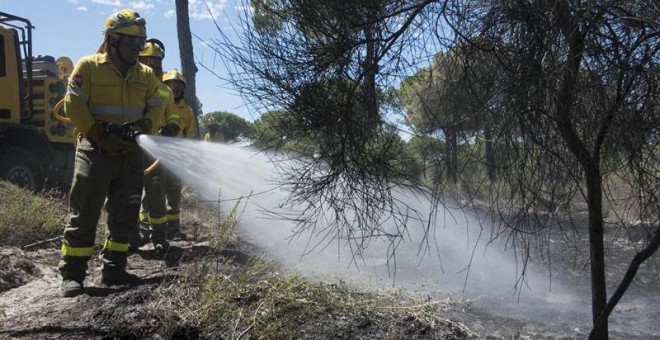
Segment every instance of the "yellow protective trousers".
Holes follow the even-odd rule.
[[[100,256],[102,263],[102,270],[125,270],[130,233],[138,217],[143,182],[142,151],[137,148],[121,155],[113,155],[102,153],[86,138],[79,136],[76,148],[74,175],[69,197],[70,212],[69,221],[64,231],[59,269],[64,279],[83,280],[86,274],[87,263],[92,255],[98,221],[104,205],[107,212],[107,229],[106,240]]]
[[[170,229],[178,229],[180,225],[179,212],[180,214],[180,204],[182,196],[182,182],[175,174],[168,170],[166,170],[166,175],[167,179],[166,184],[167,212],[167,221]]]
[[[148,222],[151,226],[151,238],[152,242],[157,243],[165,241],[166,239],[167,215],[166,196],[166,181],[167,181],[165,168],[159,164],[154,170],[149,173],[144,175],[144,192],[142,196],[142,206],[139,215],[141,221]],[[144,167],[147,168],[155,161],[151,156],[145,155],[144,160]]]

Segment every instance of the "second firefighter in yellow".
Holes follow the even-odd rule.
[[[177,137],[182,138],[195,139],[199,139],[199,132],[196,118],[192,109],[186,102],[184,98],[186,84],[186,80],[182,73],[175,68],[163,75],[163,81],[173,92],[176,106],[180,116],[180,129]],[[179,216],[182,191],[182,181],[172,173],[166,170],[166,189],[167,207],[168,239],[172,239],[175,237],[180,237],[185,238],[185,234],[181,233]]]
[[[166,235],[167,220],[166,193],[166,174],[163,166],[150,167],[156,161],[153,157],[145,156],[145,167],[150,171],[145,171],[144,186],[144,193],[142,199],[142,205],[140,213],[140,223],[136,222],[131,243],[133,250],[137,250],[139,246],[149,239],[157,252],[166,252],[169,247]],[[171,90],[161,81],[159,89],[159,94],[163,101],[164,114],[161,125],[155,128],[162,136],[173,137],[179,133],[180,117],[174,101],[174,96]],[[151,67],[158,78],[162,79],[163,72],[162,67],[162,60],[165,55],[164,45],[158,39],[148,39],[144,48],[139,55],[140,62]],[[146,224],[148,228],[141,228]],[[140,231],[144,232],[140,236]]]
[[[208,125],[208,129],[209,131],[205,134],[204,139],[204,141],[211,142],[215,142],[220,143],[224,142],[224,135],[220,132],[219,125],[218,123],[213,122],[209,124]]]

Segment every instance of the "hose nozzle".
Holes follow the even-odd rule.
[[[104,132],[114,134],[120,137],[125,141],[130,143],[137,144],[137,139],[142,133],[136,125],[135,122],[129,122],[122,124],[120,127],[113,123],[108,122],[103,124]]]

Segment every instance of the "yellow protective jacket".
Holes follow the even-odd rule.
[[[155,128],[154,133],[158,132],[159,129],[168,124],[174,123],[180,127],[180,116],[176,105],[174,100],[174,96],[171,90],[168,86],[163,83],[160,83],[158,91],[160,96],[163,101],[163,116],[159,124],[154,124]]]
[[[197,122],[195,118],[194,113],[191,107],[187,105],[186,101],[182,97],[176,104],[180,117],[180,129],[177,137],[182,137],[190,139],[199,139]]]
[[[218,132],[212,135],[209,131],[204,137],[204,141],[211,142],[216,142],[220,143],[224,142],[224,136],[222,133]]]
[[[160,81],[154,74],[152,69],[138,62],[129,69],[125,78],[112,63],[106,53],[98,53],[81,58],[74,68],[69,79],[67,90],[64,100],[64,108],[66,113],[80,133],[86,135],[93,124],[98,121],[120,124],[128,122],[134,122],[144,117],[150,119],[156,127],[163,115],[163,101],[158,92]]]

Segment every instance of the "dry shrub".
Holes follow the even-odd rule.
[[[245,267],[232,273],[212,276],[203,287],[201,302],[202,327],[208,337],[233,339],[246,338],[260,338],[277,339],[281,338],[310,339],[328,338],[331,334],[336,339],[402,338],[467,338],[475,334],[461,324],[442,317],[444,311],[452,307],[452,302],[419,300],[399,290],[373,290],[356,289],[342,281],[334,283],[310,283],[299,275],[278,272],[269,262],[261,258],[255,258]]]
[[[61,193],[49,192],[35,194],[30,191],[20,188],[8,182],[0,181],[0,197],[2,197],[2,204],[0,208],[0,245],[11,246],[20,246],[54,237],[62,232],[68,209],[65,198]]]

